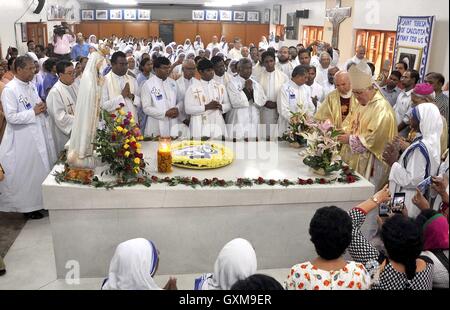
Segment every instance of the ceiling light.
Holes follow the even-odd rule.
[[[110,5],[130,6],[136,6],[138,4],[136,0],[106,0],[104,1]]]

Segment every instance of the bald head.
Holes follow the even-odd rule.
[[[348,72],[344,71],[338,71],[334,76],[334,81],[336,89],[338,90],[341,95],[341,96],[345,96],[351,93],[351,82],[350,77]]]
[[[182,66],[182,70],[184,78],[185,78],[188,80],[190,80],[195,75],[196,67],[195,61],[191,59],[187,59],[183,61]]]
[[[366,47],[361,45],[357,47],[355,53],[356,51],[356,57],[361,60],[364,59],[366,52]]]

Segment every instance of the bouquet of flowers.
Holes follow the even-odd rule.
[[[96,139],[94,146],[102,161],[108,163],[110,166],[106,173],[119,177],[125,182],[132,178],[136,178],[139,174],[146,174],[145,169],[146,164],[143,159],[143,155],[139,141],[143,141],[141,130],[130,112],[126,113],[123,109],[122,103],[115,113],[109,113],[103,110],[103,118],[105,123],[102,129],[98,129]]]
[[[337,139],[341,132],[335,129],[330,121],[326,119],[326,121],[309,124],[311,130],[309,132],[300,134],[307,140],[307,147],[303,154],[305,157],[303,161],[304,164],[310,167],[317,173],[323,175],[327,175],[334,171],[340,170],[342,166],[342,161],[339,155],[339,143]]]
[[[306,144],[306,140],[302,134],[303,133],[309,130],[309,126],[313,121],[312,117],[304,110],[302,104],[298,104],[298,112],[291,112],[291,117],[289,123],[289,127],[287,131],[283,135],[282,139],[292,144],[296,143],[301,146]]]

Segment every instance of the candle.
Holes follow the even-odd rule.
[[[158,172],[163,173],[167,173],[172,172],[172,161],[171,144],[170,146],[171,138],[161,137],[159,140],[159,142],[157,154],[157,158]]]

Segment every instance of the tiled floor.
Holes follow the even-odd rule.
[[[99,289],[103,280],[102,278],[84,278],[80,279],[79,284],[69,284],[63,279],[56,279],[56,273],[49,218],[46,217],[40,220],[30,220],[26,224],[5,257],[5,262],[7,269],[7,273],[0,277],[0,290],[22,289],[41,290],[95,290]],[[195,277],[199,274],[186,274],[182,275],[174,275],[177,279],[177,285],[179,289],[192,289]],[[286,269],[270,269],[257,271],[272,276],[282,284],[289,270]],[[155,276],[155,282],[163,288],[170,275]],[[211,267],[214,263],[215,262],[211,262]]]

